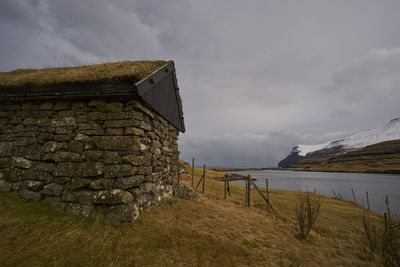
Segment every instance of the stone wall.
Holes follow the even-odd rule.
[[[88,217],[93,216],[98,207],[102,207],[105,222],[115,224],[136,219],[140,209],[155,204],[164,197],[172,194],[172,184],[174,175],[177,171],[178,151],[177,139],[178,131],[160,116],[154,113],[136,100],[119,100],[60,101],[48,102],[1,103],[0,110],[0,191],[17,191],[22,198],[35,201],[40,200],[48,201],[54,209]]]

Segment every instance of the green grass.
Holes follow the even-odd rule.
[[[22,88],[20,87],[36,88],[53,86],[77,84],[89,84],[110,83],[122,81],[125,82],[135,83],[143,79],[155,71],[168,63],[167,61],[122,61],[124,62],[107,63],[74,67],[64,67],[37,69],[19,69],[9,72],[0,72],[0,90],[6,88]]]
[[[232,195],[225,201],[223,197],[223,183],[212,178],[224,175],[207,169],[206,191],[202,196],[205,202],[199,203],[178,199],[178,206],[171,206],[166,199],[159,205],[143,212],[135,223],[114,227],[102,224],[100,215],[92,219],[88,219],[56,212],[50,209],[48,204],[43,202],[28,202],[19,198],[16,193],[0,193],[0,261],[2,266],[53,266],[113,266],[117,265],[130,266],[311,266],[381,266],[380,257],[370,256],[359,241],[360,236],[356,229],[361,226],[362,209],[350,203],[321,196],[322,204],[321,216],[310,233],[309,240],[305,241],[299,238],[296,228],[295,207],[298,199],[303,193],[278,190],[271,190],[270,197],[277,214],[267,212],[265,204],[255,191],[252,191],[252,207],[248,208],[244,206],[244,187],[231,185]],[[195,183],[200,179],[202,168],[195,168]],[[183,182],[191,184],[191,175],[182,175]],[[374,214],[374,220],[382,220],[380,216]],[[184,168],[190,172],[188,165],[183,163]]]

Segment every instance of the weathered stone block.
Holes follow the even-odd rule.
[[[26,159],[21,157],[13,157],[12,160],[12,165],[15,167],[19,168],[28,169],[32,167],[32,161]]]
[[[24,189],[20,189],[19,192],[20,197],[21,197],[26,200],[33,201],[37,201],[41,199],[41,194],[39,192],[35,192],[28,190]]]
[[[173,194],[178,197],[181,198],[194,201],[197,202],[202,202],[202,199],[198,193],[194,191],[191,187],[183,183],[179,183],[174,187],[173,192]]]
[[[123,111],[119,112],[110,112],[105,115],[106,120],[125,120],[130,119],[143,120],[143,114],[139,112],[135,111]]]
[[[54,141],[59,142],[67,142],[71,140],[72,139],[72,135],[68,134],[58,134],[53,136],[54,140]]]
[[[90,188],[97,190],[108,189],[112,189],[114,185],[114,179],[105,179],[101,178],[103,179],[98,179],[91,182],[90,184]]]
[[[49,172],[53,172],[56,166],[56,164],[54,163],[40,162],[36,162],[33,166],[32,170],[42,171]]]
[[[54,196],[61,196],[63,190],[63,186],[55,183],[51,183],[43,187],[43,189],[41,191],[42,195],[43,194]]]
[[[104,163],[94,162],[75,163],[65,162],[60,162],[62,163],[58,163],[53,173],[56,176],[82,177],[95,177],[103,174],[104,167]]]
[[[98,148],[100,149],[107,150],[121,151],[128,150],[139,150],[140,139],[138,137],[132,136],[96,136],[91,138],[90,142]]]
[[[91,180],[83,178],[73,178],[71,182],[71,190],[76,190],[90,186]]]
[[[77,215],[89,218],[90,217],[94,216],[95,212],[94,206],[88,205],[79,204],[73,203],[67,203],[65,209],[66,212],[70,214]]]
[[[65,202],[76,202],[76,198],[73,192],[65,190],[64,190],[62,194],[61,200]]]
[[[107,164],[115,164],[122,163],[122,159],[121,158],[120,153],[112,151],[103,151],[101,157],[102,161]]]
[[[105,121],[104,123],[104,127],[107,128],[112,128],[129,127],[137,127],[141,125],[141,122],[137,120],[133,119],[128,119],[130,120],[113,120]]]
[[[68,204],[60,201],[48,201],[50,202],[50,206],[52,209],[60,212],[65,211],[67,205]]]
[[[68,148],[67,144],[60,143],[52,141],[48,141],[50,142],[46,142],[43,146],[43,152],[55,152],[61,149],[66,149]]]
[[[81,155],[80,154],[67,151],[57,151],[54,156],[54,161],[57,162],[83,162],[83,159]]]
[[[50,125],[54,127],[62,127],[71,126],[71,127],[75,126],[76,122],[75,118],[73,117],[66,117],[62,118],[52,119],[50,121]]]
[[[102,112],[93,112],[89,113],[87,117],[89,119],[87,120],[95,121],[99,121],[97,120],[103,121],[101,120],[106,120],[107,114],[108,113]]]
[[[157,184],[155,183],[144,183],[140,184],[140,190],[143,192],[149,193],[151,192],[155,192],[157,189]]]
[[[144,136],[145,134],[143,130],[139,128],[133,127],[127,127],[125,130],[125,134],[140,136]]]
[[[106,131],[106,135],[123,135],[124,133],[124,129],[122,128],[107,128]]]
[[[79,191],[75,193],[75,198],[78,203],[86,205],[92,205],[91,201],[93,192],[91,191]]]
[[[144,176],[142,175],[136,175],[136,176],[120,178],[117,179],[115,183],[115,188],[124,189],[128,189],[132,188],[137,187],[144,181]]]
[[[138,168],[138,172],[136,173],[140,174],[147,175],[152,173],[152,167],[150,166],[142,166]]]
[[[127,164],[121,164],[117,165],[108,165],[104,167],[104,178],[110,178],[123,177],[132,176],[136,174],[137,172],[137,168],[131,165]]]
[[[82,141],[84,142],[89,141],[90,138],[86,135],[84,134],[79,133],[75,136],[74,140],[78,141]]]
[[[66,102],[57,102],[54,107],[55,110],[68,110],[70,107],[70,103]]]
[[[47,183],[53,182],[54,179],[53,178],[49,173],[43,171],[25,170],[24,169],[22,178],[25,180],[34,180],[43,181]]]
[[[28,118],[26,118],[23,122],[24,125],[37,125],[38,121],[37,119],[30,117]]]
[[[39,105],[39,110],[53,110],[54,108],[54,104],[51,102],[46,102]]]
[[[109,207],[105,210],[103,219],[104,223],[114,225],[118,225],[124,222],[132,222],[137,219],[139,215],[139,211],[136,205],[132,203],[128,203],[130,204],[121,205],[117,205]]]
[[[12,155],[13,147],[13,143],[11,142],[0,142],[0,156],[3,157],[10,157]]]
[[[36,110],[40,107],[36,104],[30,103],[23,103],[22,106],[22,110]]]
[[[10,183],[6,182],[4,179],[0,179],[0,192],[7,192],[11,191],[12,188]]]
[[[23,176],[23,172],[21,169],[17,169],[13,168],[11,169],[7,168],[2,170],[3,174],[3,179],[7,181],[8,182],[17,182],[21,180]]]
[[[85,161],[90,161],[95,162],[100,161],[102,154],[100,151],[86,150],[88,151],[84,151],[82,154],[83,159],[87,160]]]
[[[117,189],[109,189],[111,190],[106,190],[94,192],[92,196],[91,202],[97,204],[116,204],[129,203],[133,202],[133,196],[128,192],[123,190]]]
[[[82,153],[83,151],[83,147],[82,143],[78,142],[80,141],[76,141],[72,140],[74,141],[70,141],[69,146],[69,151],[71,152],[78,153]]]
[[[33,191],[40,191],[43,187],[45,184],[44,182],[32,180],[28,180],[20,182],[19,188],[22,189],[27,189]]]

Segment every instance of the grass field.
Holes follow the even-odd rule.
[[[361,219],[362,209],[354,204],[321,196],[322,206],[321,215],[307,241],[299,237],[296,229],[295,208],[298,199],[303,193],[274,190],[270,192],[271,202],[278,214],[268,213],[265,205],[255,191],[252,192],[252,207],[248,208],[244,206],[244,187],[231,185],[232,196],[226,200],[223,199],[223,183],[212,179],[223,174],[208,169],[203,203],[197,203],[177,198],[177,206],[170,205],[171,199],[164,200],[157,206],[143,212],[137,221],[116,227],[103,225],[99,216],[89,220],[84,218],[55,212],[45,202],[28,202],[21,199],[14,193],[0,193],[0,266],[50,266],[54,265],[63,266],[195,266],[381,266],[380,256],[371,256],[359,242],[360,236],[356,229],[361,227]],[[202,169],[196,167],[194,180],[198,182]],[[191,176],[183,175],[183,179],[186,183],[191,184]],[[374,220],[382,220],[378,215],[374,215]],[[188,165],[184,164],[185,169],[189,170]]]

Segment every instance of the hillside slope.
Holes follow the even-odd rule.
[[[299,168],[316,171],[329,171],[352,172],[364,172],[387,173],[400,173],[400,140],[395,140],[393,141],[388,141],[368,146],[361,149],[337,155],[328,155],[320,157],[310,158],[306,158],[299,161],[290,167]]]
[[[134,224],[125,224],[119,227],[106,226],[101,223],[100,217],[88,220],[84,218],[54,212],[45,202],[28,202],[19,198],[15,193],[0,193],[0,261],[2,266],[72,266],[248,266],[381,266],[380,258],[370,256],[359,242],[360,236],[355,227],[361,227],[362,209],[350,203],[321,196],[322,206],[321,216],[307,241],[300,240],[296,231],[295,206],[302,193],[276,190],[271,190],[270,194],[271,202],[279,214],[268,213],[264,203],[254,190],[252,193],[252,207],[248,208],[244,206],[244,187],[231,185],[231,197],[224,201],[223,192],[224,183],[209,178],[224,175],[207,169],[206,192],[202,196],[205,202],[199,203],[174,198],[164,201],[158,206],[144,212]],[[199,180],[202,169],[195,168],[195,183]],[[183,174],[184,181],[190,185],[192,178]],[[383,220],[380,216],[374,214],[374,220]],[[184,168],[190,173],[187,164],[183,164]]]
[[[395,118],[379,127],[372,129],[360,132],[344,138],[321,144],[313,145],[298,145],[293,148],[289,155],[279,162],[278,167],[284,168],[289,167],[295,164],[300,160],[305,159],[312,159],[335,155],[339,155],[351,151],[355,151],[367,146],[387,141],[396,140],[400,139],[400,118]]]

